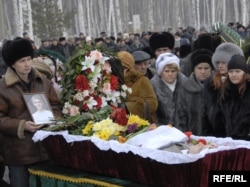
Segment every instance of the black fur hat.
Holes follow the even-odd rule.
[[[210,33],[202,33],[204,34],[200,34],[197,39],[193,42],[192,51],[196,50],[197,49],[205,48],[213,52],[214,52],[218,45],[219,46],[222,42],[221,38],[217,35]]]
[[[174,47],[175,41],[174,37],[171,33],[167,32],[164,32],[160,33],[156,33],[152,34],[152,35],[149,40],[149,46],[153,53],[155,53],[156,49],[164,47],[168,47],[169,49],[173,49]]]
[[[2,55],[5,62],[7,66],[11,67],[16,61],[24,57],[31,56],[32,59],[34,56],[34,50],[32,44],[27,40],[19,37],[13,40],[9,40],[5,43],[4,44],[2,48]]]
[[[212,62],[212,55],[213,55],[212,51],[211,51],[207,49],[203,48],[204,49],[198,49],[192,52],[191,59],[191,70],[194,71],[195,66],[199,64],[200,63],[206,62],[207,63],[211,66],[211,69],[214,69]]]

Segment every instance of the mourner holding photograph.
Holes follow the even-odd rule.
[[[55,117],[60,117],[61,113],[59,100],[51,80],[34,68],[32,68],[32,59],[34,55],[34,50],[30,41],[22,38],[18,38],[6,41],[2,49],[2,55],[5,62],[8,67],[6,74],[0,81],[0,131],[3,135],[3,151],[4,163],[8,166],[10,178],[10,185],[13,187],[29,187],[29,175],[28,168],[31,166],[48,160],[48,156],[41,143],[35,143],[32,138],[35,132],[43,127],[43,123],[38,125],[32,121],[32,117],[23,97],[24,93],[33,93],[44,92],[50,104]]]

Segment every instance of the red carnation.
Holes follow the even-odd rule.
[[[75,89],[80,91],[89,90],[90,88],[88,81],[84,75],[78,75],[75,80]]]
[[[97,96],[98,97],[93,98],[97,101],[96,109],[100,109],[102,105],[102,98]]]
[[[191,131],[187,131],[183,133],[185,134],[189,139],[192,134],[192,132]]]
[[[112,90],[117,90],[118,88],[119,83],[118,82],[118,77],[114,75],[111,75],[110,79],[111,89]]]
[[[197,142],[197,144],[202,143],[204,145],[208,144],[207,143],[205,139],[199,139]]]
[[[83,112],[84,111],[88,111],[89,108],[88,108],[87,104],[84,104],[82,107]]]
[[[120,124],[118,125],[126,126],[127,124],[128,119],[127,117],[126,110],[123,108],[114,108],[114,109],[110,116],[113,120],[114,122]]]

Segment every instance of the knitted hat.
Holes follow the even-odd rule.
[[[233,55],[228,64],[228,70],[235,69],[239,69],[245,71],[243,72],[248,72],[248,66],[247,66],[245,57],[241,55]]]
[[[136,51],[132,53],[133,58],[134,56],[135,63],[137,63],[145,61],[150,59],[151,58],[149,54],[143,51]]]
[[[233,55],[239,54],[243,56],[244,56],[243,51],[240,47],[235,44],[227,42],[228,43],[223,43],[218,46],[215,51],[212,57],[212,62],[215,68],[217,69],[217,62],[223,62],[227,64]]]
[[[121,51],[117,53],[117,55],[121,62],[123,67],[124,67],[130,70],[134,70],[135,62],[133,57],[129,52],[125,51]]]
[[[191,70],[194,71],[195,66],[196,66],[200,63],[204,63],[204,62],[209,64],[210,65],[212,69],[214,69],[213,66],[212,61],[211,61],[213,53],[209,50],[204,48],[202,49],[198,49],[193,52],[191,56]]]
[[[31,56],[32,59],[34,56],[34,51],[31,43],[26,39],[20,38],[20,37],[13,40],[9,40],[4,43],[2,50],[2,56],[7,66],[11,67],[16,61],[24,57],[25,57]]]
[[[86,38],[86,42],[91,41],[92,40],[90,36],[87,36]]]
[[[158,75],[162,75],[161,74],[165,66],[169,64],[176,64],[179,68],[179,61],[180,61],[178,57],[175,55],[171,53],[163,53],[159,55],[156,60],[156,70]]]
[[[151,50],[155,53],[155,51],[159,48],[168,47],[169,49],[173,49],[174,47],[175,41],[174,37],[171,33],[165,32],[161,32],[163,33],[156,33],[152,34],[152,35],[149,40],[149,45]]]

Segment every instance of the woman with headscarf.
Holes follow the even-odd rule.
[[[134,65],[135,67],[135,62],[133,57],[129,52],[123,51],[119,51],[117,55],[121,62],[124,69],[124,83],[129,87],[132,89],[132,93],[128,95],[127,95],[125,103],[127,109],[130,114],[138,115],[140,117],[145,118],[152,122],[156,123],[157,121],[156,115],[155,113],[157,109],[158,105],[157,99],[152,86],[149,79],[146,77],[141,73],[135,70]]]

